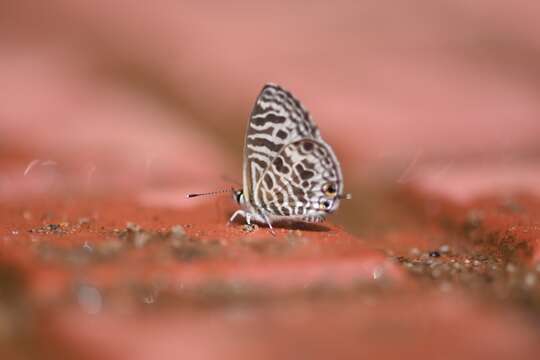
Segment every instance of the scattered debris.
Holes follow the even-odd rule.
[[[150,294],[151,295],[146,296],[143,298],[143,302],[148,305],[152,304],[156,301],[155,300],[154,296]]]
[[[447,253],[451,250],[450,249],[449,245],[443,244],[445,245],[440,246],[439,251],[442,253]]]
[[[184,228],[180,225],[175,225],[171,227],[170,232],[171,236],[175,238],[181,238],[186,236],[186,232]]]
[[[60,234],[58,235],[73,233],[75,230],[75,228],[71,227],[69,223],[65,222],[58,224],[48,224],[40,227],[34,228],[29,230],[30,233],[49,234]]]
[[[91,219],[87,217],[81,217],[80,219],[79,217],[78,224],[81,225],[87,225],[91,223]]]
[[[242,226],[242,230],[245,232],[249,233],[257,230],[258,229],[258,225],[256,224],[245,224]]]
[[[146,232],[137,232],[134,237],[133,239],[133,243],[136,248],[141,248],[145,246],[151,239],[152,238],[151,234],[150,234]]]
[[[126,230],[129,231],[134,232],[138,232],[142,229],[141,228],[138,224],[132,222],[128,222],[126,225]]]

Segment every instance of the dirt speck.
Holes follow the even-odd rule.
[[[254,224],[245,224],[243,225],[242,226],[242,230],[247,233],[250,233],[255,231],[259,228],[258,225]]]

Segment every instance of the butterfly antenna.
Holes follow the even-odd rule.
[[[226,189],[217,191],[202,193],[193,193],[187,194],[187,198],[191,198],[200,196],[215,195],[229,192],[233,192],[235,191],[234,188],[230,188],[232,189]]]

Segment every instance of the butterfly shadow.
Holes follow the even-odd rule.
[[[313,223],[298,221],[277,221],[271,225],[277,228],[279,228],[294,230],[310,231],[317,232],[329,232],[331,229],[328,227],[317,223]]]
[[[272,223],[272,227],[275,228],[294,230],[310,231],[317,232],[327,232],[331,231],[331,228],[317,223],[312,223],[300,221],[286,220],[278,220]],[[235,219],[234,223],[238,224],[243,225],[245,224],[245,220],[241,219]],[[257,226],[268,228],[268,224],[264,223],[256,222]]]

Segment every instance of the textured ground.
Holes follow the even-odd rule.
[[[2,240],[0,275],[2,294],[0,305],[2,356],[12,358],[37,356],[92,358],[206,358],[358,358],[362,355],[380,358],[507,358],[511,356],[535,359],[540,350],[540,247],[539,201],[517,196],[508,204],[492,198],[458,206],[436,197],[428,197],[406,189],[397,189],[372,207],[371,223],[377,226],[356,237],[329,223],[325,228],[279,229],[274,239],[265,228],[249,229],[237,224],[226,226],[225,221],[232,208],[227,200],[210,201],[185,209],[150,207],[122,196],[69,196],[60,200],[41,198],[4,202],[0,208]],[[390,214],[402,223],[386,218]]]
[[[505,1],[406,0],[394,1],[311,1],[263,2],[159,1],[155,7],[123,0],[95,1],[52,0],[45,3],[5,0],[0,5],[0,358],[149,359],[320,359],[379,359],[540,358],[540,101],[538,4],[533,0]],[[185,193],[229,188],[241,178],[241,153],[245,123],[258,90],[268,81],[279,83],[297,95],[313,114],[325,139],[333,145],[342,164],[346,188],[353,195],[323,227],[297,226],[279,229],[275,238],[265,229],[225,224],[235,207],[228,197],[186,199]]]

